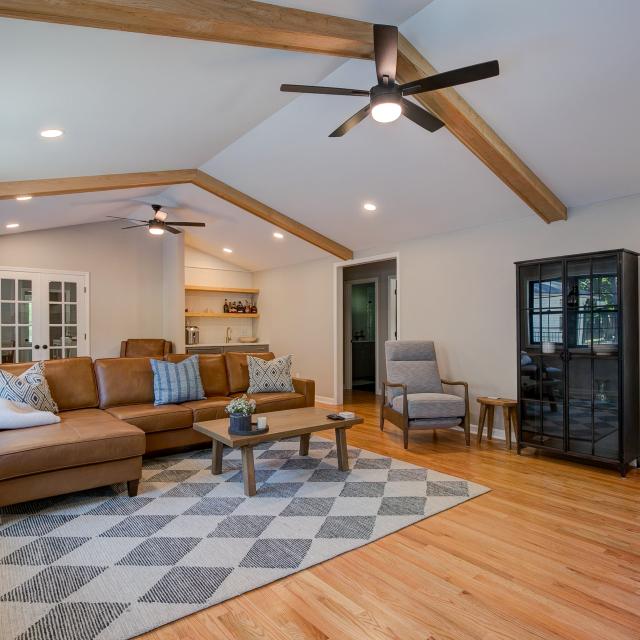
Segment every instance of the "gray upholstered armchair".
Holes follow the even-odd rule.
[[[388,381],[384,381],[380,412],[380,429],[383,430],[385,418],[403,431],[404,449],[408,448],[409,429],[426,429],[447,428],[462,425],[465,433],[466,446],[470,446],[470,424],[468,384],[460,381],[444,380],[440,378],[435,352],[434,343],[430,341],[387,341],[385,345],[387,376]],[[464,397],[444,393],[443,384],[449,386],[464,386]]]

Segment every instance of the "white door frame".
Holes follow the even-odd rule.
[[[82,313],[84,317],[84,323],[86,338],[87,355],[91,356],[90,313],[91,304],[90,303],[90,272],[69,270],[8,266],[4,266],[0,265],[0,271],[29,273],[41,275],[53,274],[63,276],[79,277],[84,278],[85,296],[83,309],[78,306],[78,314]],[[41,314],[44,314],[44,310],[42,310]]]
[[[374,373],[376,394],[380,390],[378,370],[379,359],[378,352],[381,336],[380,331],[380,310],[379,277],[369,277],[371,278],[359,279],[345,282],[343,316],[345,320],[343,333],[344,347],[344,365],[343,370],[344,376],[343,383],[347,389],[351,389],[353,377],[352,368],[352,314],[350,314],[352,290],[353,285],[373,283],[375,292],[375,345],[374,352],[375,356]]]
[[[388,288],[388,298],[387,302],[388,310],[388,333],[387,340],[397,340],[398,329],[397,326],[398,325],[397,318],[398,309],[397,298],[397,274],[394,276],[388,276],[387,286]]]
[[[399,252],[383,254],[334,263],[333,284],[333,398],[323,398],[323,401],[328,401],[332,404],[342,404],[343,400],[344,342],[344,330],[343,323],[344,319],[343,286],[343,268],[351,266],[390,260],[396,260],[397,293],[398,309],[398,339],[400,338],[401,298],[400,259]]]

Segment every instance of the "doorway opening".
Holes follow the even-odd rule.
[[[380,260],[373,259],[345,265],[338,274],[339,282],[342,286],[341,299],[341,339],[342,353],[337,400],[341,402],[345,393],[352,398],[362,394],[380,394],[382,383],[386,376],[384,345],[386,340],[397,340],[397,261],[394,257]]]

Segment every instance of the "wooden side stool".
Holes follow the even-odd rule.
[[[508,448],[512,449],[511,440],[512,425],[516,439],[519,437],[519,427],[517,411],[517,401],[505,398],[478,397],[477,401],[480,405],[480,414],[478,428],[477,443],[481,443],[485,422],[487,422],[487,439],[491,441],[494,423],[494,415],[496,407],[502,407],[505,435],[508,444]]]

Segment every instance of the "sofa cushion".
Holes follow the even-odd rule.
[[[154,403],[153,374],[149,358],[120,358],[98,359],[94,364],[99,396],[100,408],[105,409],[116,406]]]
[[[462,417],[465,413],[465,403],[463,398],[455,395],[439,393],[407,393],[409,419],[425,419]],[[396,396],[392,402],[392,408],[399,413],[403,413],[403,400],[402,396]]]
[[[150,360],[154,378],[154,405],[163,405],[205,399],[205,395],[203,389],[199,371],[198,354],[194,354],[181,362],[170,362],[154,359]]]
[[[191,408],[180,405],[170,404],[157,406],[152,403],[139,404],[109,407],[106,412],[141,429],[146,433],[191,427],[193,419]]]
[[[184,402],[181,406],[190,408],[193,413],[193,422],[220,419],[228,416],[225,412],[225,408],[231,400],[231,398],[219,396],[196,401]]]
[[[64,411],[87,408],[94,408],[98,406],[98,395],[92,360],[88,357],[71,358],[45,361],[45,374],[52,396],[58,407],[59,411]],[[2,364],[0,368],[17,375],[27,370],[33,363],[21,364]]]
[[[53,399],[45,375],[44,362],[35,362],[29,369],[17,375],[5,370],[0,370],[0,398],[11,401],[25,404],[38,411],[57,413],[59,408]]]
[[[229,394],[229,386],[227,376],[227,372],[224,355],[220,354],[199,354],[199,366],[201,379],[204,391],[205,397],[226,396]],[[191,357],[187,354],[169,354],[166,361],[173,362],[180,362],[189,357]]]
[[[140,456],[145,452],[145,434],[136,427],[118,420],[104,411],[96,409],[83,409],[74,411],[60,413],[61,422],[57,424],[20,430],[0,431],[0,480],[56,470]]]
[[[242,393],[246,392],[249,386],[249,376],[247,360],[247,356],[249,355],[266,360],[273,360],[275,356],[272,352],[258,353],[228,352],[224,354],[225,358],[229,388],[229,393]]]
[[[247,394],[248,398],[256,401],[256,413],[260,413],[305,407],[306,399],[303,394],[292,392],[283,392],[281,393],[263,393]]]

